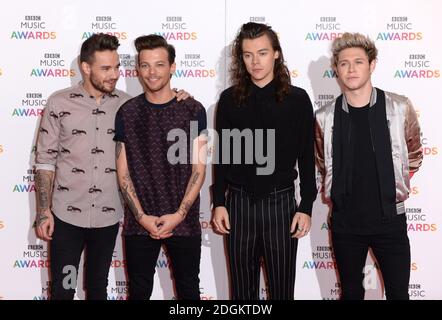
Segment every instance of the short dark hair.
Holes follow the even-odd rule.
[[[120,44],[117,37],[110,35],[102,33],[93,34],[93,35],[83,42],[80,52],[80,62],[84,62],[91,63],[94,59],[94,55],[96,51],[104,51],[108,50],[112,51],[117,50]]]
[[[146,36],[141,36],[135,39],[134,44],[138,54],[143,50],[152,50],[158,48],[163,48],[167,50],[168,54],[168,60],[171,65],[175,62],[175,48],[171,45],[167,43],[166,39],[159,35],[151,34]]]

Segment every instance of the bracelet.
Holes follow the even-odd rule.
[[[177,212],[180,216],[181,214],[182,219],[183,219],[185,218],[187,213],[186,213],[184,209],[180,208],[177,210]]]

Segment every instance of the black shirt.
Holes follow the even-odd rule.
[[[238,106],[235,102],[233,96],[233,87],[226,89],[220,96],[216,113],[216,129],[219,136],[219,142],[216,149],[218,155],[215,159],[223,160],[223,129],[237,129],[241,132],[245,129],[251,129],[254,141],[247,143],[242,138],[241,149],[241,163],[233,164],[233,151],[231,142],[230,164],[214,164],[213,207],[225,206],[225,193],[229,184],[241,185],[258,198],[264,197],[277,188],[291,186],[298,175],[295,166],[297,162],[300,173],[300,193],[302,200],[298,208],[300,212],[311,214],[312,205],[317,195],[313,146],[314,142],[313,121],[313,110],[309,95],[302,89],[291,85],[289,94],[279,103],[276,98],[276,87],[273,81],[262,88],[250,83],[249,87],[250,95],[242,106]],[[265,175],[257,175],[257,168],[271,167],[269,158],[265,164],[255,155],[263,152],[256,152],[255,144],[257,140],[256,129],[263,129],[263,137],[262,141],[266,142],[269,133],[268,129],[274,129],[275,137],[274,155],[266,154],[273,150],[264,143],[264,156],[273,156],[274,169],[273,173]],[[253,159],[251,163],[246,161],[245,154],[246,149],[253,150]]]
[[[379,180],[369,123],[369,115],[370,109],[369,104],[365,106],[357,108],[349,105],[350,127],[350,135],[353,152],[352,157],[353,164],[352,169],[352,182],[351,193],[347,197],[346,205],[345,232],[361,234],[371,234],[387,232],[405,225],[405,215],[399,215],[393,218],[392,222],[383,223],[382,218],[383,217],[380,196]]]
[[[352,142],[354,146],[353,153],[354,164],[353,168],[352,193],[348,200],[348,206],[346,212],[348,212],[348,226],[354,228],[366,228],[370,226],[380,224],[382,213],[380,198],[378,177],[375,158],[369,125],[369,105],[357,108],[349,105],[349,110],[351,125],[351,132]]]

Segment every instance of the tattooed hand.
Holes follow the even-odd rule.
[[[54,229],[54,220],[53,215],[50,210],[46,210],[41,212],[37,213],[36,219],[34,225],[36,229],[37,236],[41,239],[47,241],[48,241],[52,240],[52,236]]]

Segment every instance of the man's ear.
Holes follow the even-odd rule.
[[[280,54],[279,51],[275,51],[274,58],[275,60],[278,59]]]
[[[333,64],[332,69],[334,72],[337,78],[339,78],[337,67],[334,65]]]
[[[374,71],[376,67],[377,60],[375,59],[371,61],[370,66],[370,73],[371,75]]]
[[[171,66],[170,71],[171,75],[175,74],[176,68],[176,63],[174,62]]]
[[[84,74],[89,75],[90,75],[91,71],[91,66],[86,62],[81,62],[81,69]]]

